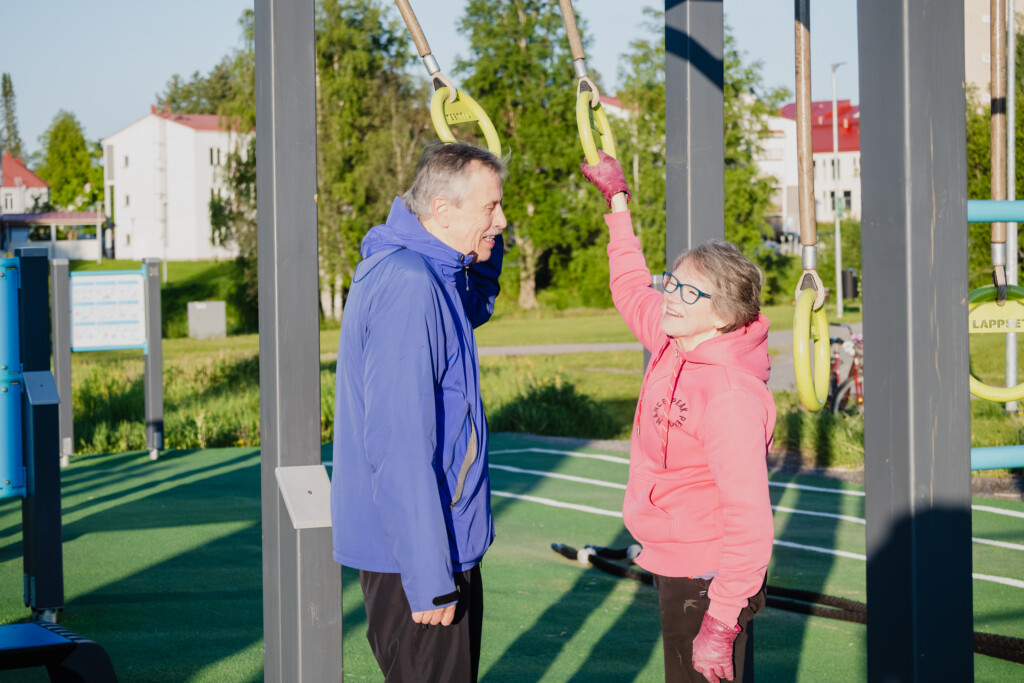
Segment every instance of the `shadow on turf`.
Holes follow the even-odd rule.
[[[834,563],[833,556],[777,546],[773,550],[775,560],[767,576],[767,582],[773,585],[821,593],[825,593],[826,582]],[[769,660],[774,680],[789,681],[797,679],[808,628],[808,618],[792,619],[786,631],[786,642],[774,642],[770,648],[765,648],[766,640],[774,640],[765,629],[760,629],[761,638],[754,637],[758,661]],[[835,548],[838,519],[790,514],[785,525],[780,526],[776,521],[775,539],[827,548]],[[787,499],[786,507],[833,514],[839,514],[841,510],[841,496],[797,489],[796,502]],[[798,451],[804,421],[797,419],[790,421],[789,441],[786,446],[795,445]],[[775,483],[795,483],[796,475],[791,473],[777,473],[770,479]],[[786,491],[772,486],[769,491],[773,506],[778,504]],[[827,428],[823,431],[819,421],[818,445],[827,448],[830,442]],[[808,544],[808,538],[813,538],[813,542]],[[819,449],[819,461],[823,456]],[[787,564],[782,558],[790,559]]]
[[[171,451],[157,463],[153,463],[144,452],[107,457],[92,470],[71,470],[72,474],[86,472],[85,476],[62,476],[62,490],[64,499],[83,497],[79,502],[62,506],[61,512],[63,517],[130,496],[143,493],[154,486],[151,478],[155,468],[158,473],[159,468],[196,451]],[[253,449],[232,458],[189,470],[180,475],[191,480],[213,471],[233,467],[253,457],[257,450]],[[62,539],[65,544],[78,538],[81,534],[96,531],[92,523],[83,518],[71,523],[65,522],[62,528]],[[138,482],[127,488],[121,488],[101,496],[89,497],[81,490],[83,484],[92,483],[98,488],[109,486],[115,479],[123,487],[131,480]],[[0,563],[22,555],[23,551],[20,541],[0,549]],[[130,514],[122,517],[110,528],[103,528],[106,532],[138,527],[125,524],[125,520],[135,521],[141,517]],[[17,523],[0,530],[0,538],[20,532],[21,524],[20,518]],[[138,504],[146,505],[155,496],[147,496],[139,501],[117,506],[113,509],[130,508]],[[130,462],[134,459],[140,459],[139,464],[126,467],[116,467],[117,465]],[[75,480],[75,485],[68,485],[67,480]],[[174,516],[169,516],[162,521],[174,520]],[[110,463],[115,465],[114,471],[109,468]]]

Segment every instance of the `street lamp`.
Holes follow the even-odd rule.
[[[840,62],[831,64],[832,74],[832,88],[833,92],[832,107],[833,151],[833,164],[834,198],[833,206],[835,221],[834,239],[835,243],[835,280],[836,302],[836,317],[841,318],[843,314],[843,298],[841,246],[840,209],[841,198],[840,194],[838,146],[837,86],[836,72],[838,67],[846,63]]]

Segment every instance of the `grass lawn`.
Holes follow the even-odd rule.
[[[489,418],[503,430],[596,438],[628,438],[642,375],[642,354],[639,350],[547,356],[481,357],[481,380]],[[191,448],[259,445],[258,335],[236,335],[220,340],[169,339],[164,341],[165,431],[168,448]],[[75,452],[84,453],[119,452],[143,447],[141,351],[74,354]],[[863,461],[863,418],[834,419],[825,413],[811,414],[800,409],[794,395],[782,391],[775,396],[779,408],[775,447],[803,453],[806,461],[822,466],[859,466]],[[477,330],[480,346],[634,340],[617,314],[610,311],[579,310],[554,314],[536,313],[500,317]],[[998,405],[975,400],[971,402],[974,446],[1024,444],[1024,417],[1005,414]],[[329,440],[333,433],[334,358],[339,330],[320,331],[323,440]],[[1003,337],[996,335],[972,335],[972,368],[986,382],[997,383],[1003,374]],[[785,320],[777,308],[769,311],[775,318]]]
[[[259,453],[256,448],[169,452],[153,463],[141,452],[80,458],[62,472],[66,608],[60,622],[106,647],[121,681],[262,681],[262,614]],[[657,595],[653,589],[582,567],[551,552],[550,544],[623,546],[632,542],[618,515],[627,468],[623,453],[559,447],[514,434],[491,436],[492,503],[498,536],[484,562],[485,609],[481,680],[487,683],[530,681],[663,681]],[[769,583],[866,601],[863,489],[832,480],[778,474],[772,476],[770,493],[775,512],[776,541],[795,545],[776,545],[769,571]],[[768,608],[757,618],[755,659],[758,681],[865,681],[865,627]],[[1024,614],[1017,608],[1024,594],[1024,503],[976,498],[972,536],[1010,545],[974,545],[973,572],[1007,579],[1010,585],[974,580],[975,630],[1024,638]],[[21,502],[0,499],[0,623],[14,623],[27,615],[21,600]],[[365,638],[365,614],[355,572],[343,570],[343,648],[346,680],[381,680]],[[975,680],[980,682],[1022,680],[1024,666],[975,655]],[[4,672],[3,680],[17,683],[48,680],[42,669]],[[825,491],[797,488],[809,484]]]

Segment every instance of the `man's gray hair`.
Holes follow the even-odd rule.
[[[434,144],[427,148],[420,159],[412,186],[402,197],[403,204],[421,221],[429,217],[432,213],[431,204],[432,199],[439,196],[445,197],[457,207],[461,207],[467,192],[471,165],[475,161],[494,172],[503,182],[507,176],[505,163],[489,151],[466,143]]]
[[[744,256],[735,244],[719,240],[711,240],[684,251],[675,261],[672,267],[673,273],[683,262],[690,264],[710,281],[712,292],[711,304],[714,310],[726,325],[721,331],[725,333],[741,328],[757,319],[760,308],[760,297],[765,278],[762,270]]]

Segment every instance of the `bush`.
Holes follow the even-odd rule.
[[[488,409],[488,424],[491,432],[513,432],[586,438],[611,438],[617,435],[618,430],[608,411],[600,404],[589,397],[578,392],[575,386],[560,375],[540,377],[520,371],[519,377],[509,391],[498,398],[498,405]]]

